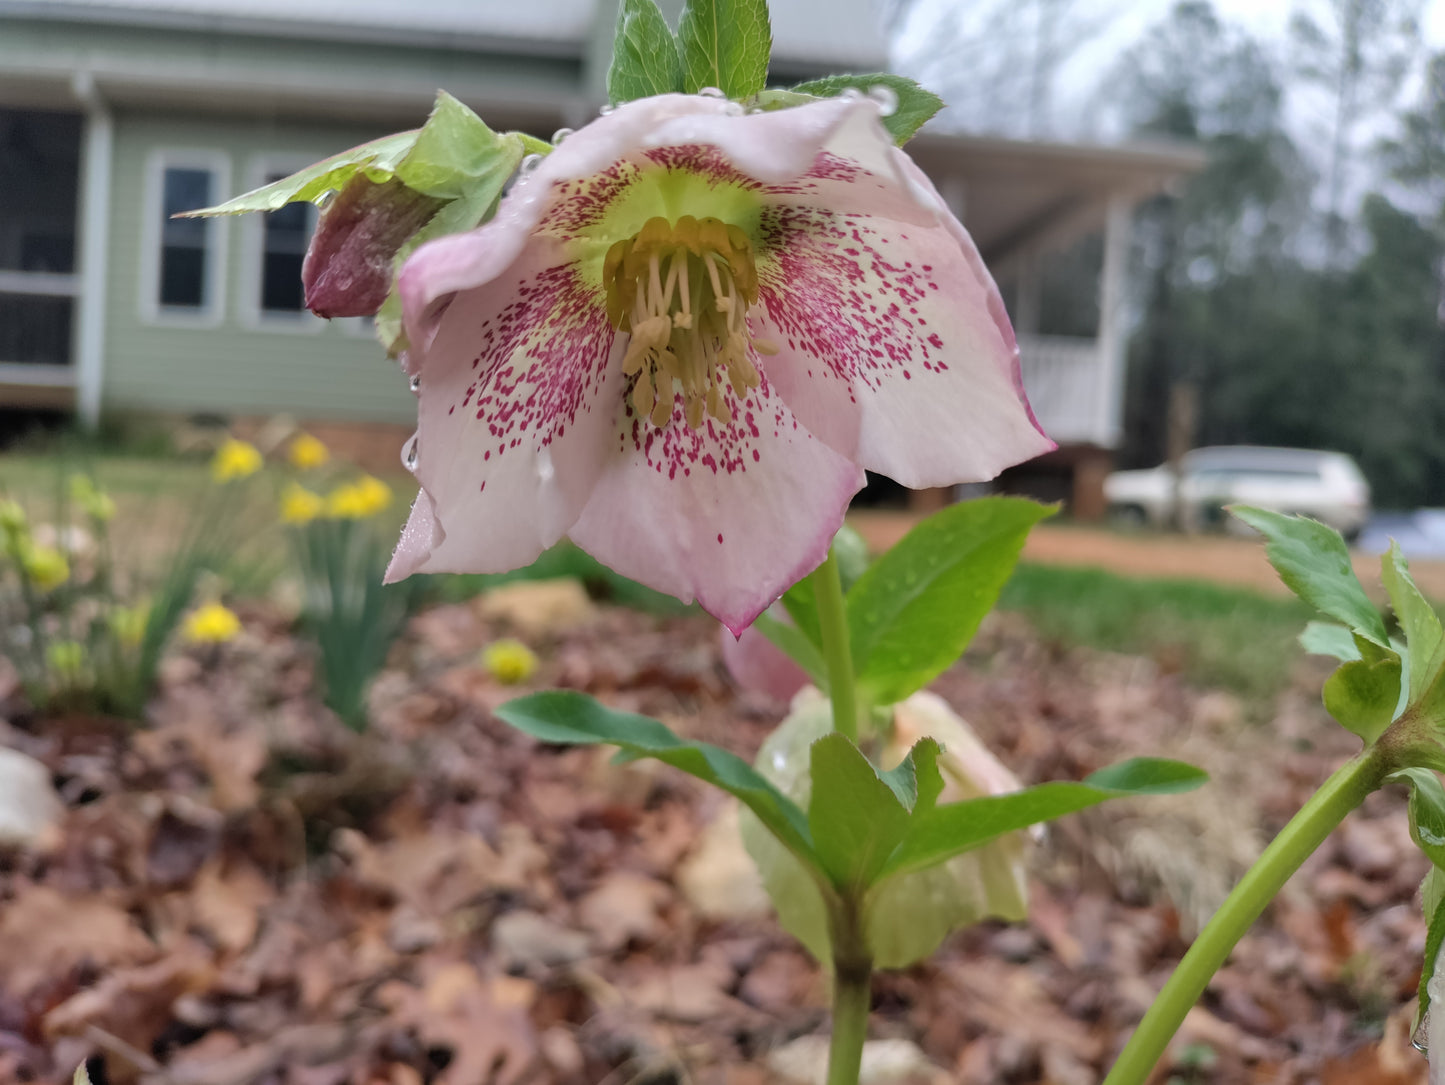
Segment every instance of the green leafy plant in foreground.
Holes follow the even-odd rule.
[[[511,702],[496,711],[501,719],[548,743],[614,744],[623,760],[654,757],[727,791],[741,803],[757,827],[751,844],[784,923],[835,973],[835,1019],[830,1082],[855,1082],[866,1022],[871,973],[876,966],[901,967],[927,954],[952,927],[979,917],[948,911],[921,915],[909,882],[1009,833],[1115,798],[1170,794],[1191,789],[1205,779],[1200,770],[1175,762],[1142,757],[1098,771],[1083,781],[1046,783],[1009,793],[941,803],[945,782],[939,763],[943,748],[932,736],[918,741],[895,766],[885,770],[867,754],[887,740],[887,706],[914,695],[960,656],[1010,574],[1029,528],[1051,510],[1016,498],[988,498],[953,506],[923,522],[843,592],[836,554],[783,599],[795,624],[769,623],[769,632],[830,691],[798,740],[807,753],[804,794],[791,795],[768,777],[768,748],[756,768],[725,750],[679,737],[657,720],[608,708],[581,692],[541,692]]]

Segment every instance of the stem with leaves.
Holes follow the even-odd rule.
[[[856,688],[842,580],[836,554],[830,550],[829,555],[812,576],[833,714],[833,728],[856,743],[858,739]]]

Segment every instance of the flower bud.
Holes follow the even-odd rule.
[[[378,185],[359,172],[352,177],[323,211],[304,260],[302,272],[307,307],[319,316],[330,318],[375,314],[391,289],[394,259],[401,246],[428,222],[445,201],[413,191],[395,177]]]

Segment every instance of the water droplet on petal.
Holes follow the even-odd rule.
[[[764,113],[765,111],[761,106],[753,106],[747,110],[747,115],[754,115]]]
[[[319,209],[324,210],[332,203],[338,194],[338,190],[334,189],[328,189],[315,198],[314,203]]]
[[[421,383],[421,379],[419,375],[414,375],[410,378],[409,385],[410,391],[415,395],[419,395]]]
[[[526,156],[522,159],[518,167],[518,171],[519,179],[526,178],[540,166],[543,155],[533,153]]]
[[[417,436],[413,436],[404,447],[402,459],[403,464],[407,470],[414,471],[417,464],[419,440]]]
[[[703,87],[696,92],[699,96],[718,99],[724,99],[728,96],[720,89],[715,87]]]
[[[729,101],[724,108],[725,115],[734,116],[741,116],[745,114],[745,109],[742,104],[734,101]]]
[[[868,97],[879,105],[880,116],[892,116],[898,109],[898,95],[894,89],[884,84],[878,84],[869,88]]]
[[[599,108],[599,116],[608,116],[615,112],[616,106],[609,104],[605,104]]]
[[[788,761],[785,753],[781,749],[774,751],[772,759],[772,763],[775,770],[780,772],[786,769]]]
[[[573,134],[574,130],[567,127],[563,127],[554,132],[551,138],[552,145],[559,145],[568,137]]]
[[[838,96],[841,100],[848,101],[857,101],[863,99],[863,92],[856,88],[850,87],[844,89]]]
[[[1429,1021],[1432,1010],[1427,1010],[1418,1027],[1412,1035],[1411,1040],[1412,1045],[1423,1054],[1428,1055],[1428,1031]]]

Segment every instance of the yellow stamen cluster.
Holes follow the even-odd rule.
[[[676,385],[681,388],[687,425],[699,428],[705,414],[725,424],[732,418],[724,393],[725,380],[738,397],[760,383],[749,352],[776,353],[776,347],[750,337],[746,316],[758,296],[758,281],[750,240],[744,230],[714,218],[682,217],[673,225],[660,216],[649,219],[634,237],[614,243],[606,255],[603,272],[609,317],[615,327],[631,335],[623,363],[624,374],[635,379],[632,391],[634,412],[662,429],[672,418]]]

